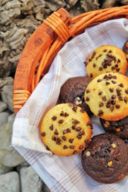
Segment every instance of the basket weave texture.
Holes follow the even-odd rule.
[[[50,15],[36,30],[31,36],[28,40],[22,53],[18,64],[15,76],[14,85],[14,91],[13,95],[14,107],[15,113],[23,106],[40,80],[48,70],[53,60],[57,53],[66,42],[70,39],[79,34],[89,27],[111,19],[118,18],[128,18],[128,6],[121,6],[123,7],[118,7],[98,10],[85,13],[79,15],[74,17],[70,17],[69,13],[64,9],[62,8]]]

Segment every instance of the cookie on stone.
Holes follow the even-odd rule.
[[[87,86],[90,81],[90,78],[87,76],[83,77],[77,77],[71,78],[66,81],[62,87],[60,91],[59,102],[60,103],[71,103],[76,104],[76,105],[81,107],[87,112],[89,116],[92,115],[92,114],[88,106],[84,101],[84,93]]]
[[[85,172],[95,180],[102,183],[113,183],[118,181],[122,179],[127,175],[128,171],[128,150],[127,145],[123,140],[116,136],[112,134],[102,134],[96,136],[92,138],[92,140],[89,145],[82,153],[82,164],[85,171]]]
[[[81,108],[75,105],[71,104],[67,103],[69,104],[59,104],[50,109],[45,115],[42,120],[40,124],[40,134],[42,142],[43,142],[50,151],[57,155],[62,156],[67,156],[72,155],[76,153],[78,153],[85,148],[88,142],[90,141],[92,133],[92,127],[89,116]]]
[[[128,117],[125,118],[118,121],[109,121],[102,119],[100,119],[101,124],[105,131],[111,133],[115,134],[123,139],[128,139]]]
[[[128,116],[128,77],[118,73],[105,73],[107,74],[102,74],[92,80],[88,85],[85,91],[85,95],[84,97],[85,101],[88,105],[89,106],[91,111],[97,116],[105,120],[112,121],[117,121],[122,119]]]
[[[122,49],[119,48],[115,46],[111,45],[104,45],[95,49],[95,50],[91,55],[86,63],[86,67],[87,73],[91,78],[94,78],[99,75],[108,72],[118,72],[122,74],[126,74],[127,66],[127,61],[126,56],[122,50]]]

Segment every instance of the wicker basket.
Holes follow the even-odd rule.
[[[35,87],[43,76],[48,70],[51,63],[57,53],[65,43],[76,35],[80,33],[88,27],[92,26],[107,20],[115,18],[128,18],[128,6],[124,6],[122,7],[118,7],[99,10],[89,12],[81,14],[72,18],[71,18],[69,14],[66,10],[62,8],[55,12],[46,19],[36,30],[31,36],[27,42],[19,61],[16,72],[14,84],[14,109],[16,113],[24,104],[29,97]]]

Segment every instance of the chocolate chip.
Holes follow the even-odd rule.
[[[111,105],[109,101],[108,101],[106,105],[106,108],[110,108],[110,104]]]
[[[118,109],[120,108],[120,105],[117,104],[115,107]]]
[[[76,132],[77,131],[80,131],[81,129],[81,127],[75,127]]]
[[[112,112],[114,110],[114,106],[110,106],[110,111]]]
[[[65,117],[69,116],[69,114],[65,112],[64,114],[64,118]]]
[[[73,124],[72,129],[75,130],[75,125],[74,126]]]
[[[127,90],[126,88],[125,93],[128,94],[128,89]]]
[[[71,143],[73,143],[73,140],[75,140],[70,138],[69,141]]]
[[[75,149],[72,154],[76,154],[77,152]]]
[[[104,49],[103,52],[107,52],[107,49]]]
[[[115,68],[118,68],[118,64],[117,65],[116,63]]]
[[[103,115],[103,111],[101,110],[98,111],[98,116],[99,116]]]
[[[88,96],[87,98],[86,96],[85,101],[89,101],[90,100]]]
[[[92,126],[90,122],[87,122],[86,125],[88,126]]]
[[[55,129],[54,134],[57,135],[59,134],[57,130],[58,129]]]
[[[77,137],[79,139],[83,138],[81,137],[83,136],[78,134]]]
[[[65,142],[66,141],[66,137],[64,136],[62,136],[62,138]]]
[[[100,102],[99,105],[99,107],[103,107],[104,105],[104,103]]]
[[[61,111],[60,116],[65,117],[69,116],[69,114],[63,111]],[[72,105],[71,106],[72,108]]]
[[[128,102],[128,98],[126,97],[124,97],[124,102],[127,103]]]
[[[106,82],[106,85],[109,85],[110,83],[111,82]]]
[[[85,133],[84,131],[79,131],[77,137],[77,138],[81,138]]]
[[[81,145],[79,147],[80,150],[84,149],[84,147],[85,146]]]
[[[117,94],[117,96],[121,96],[121,90],[117,88],[116,90]]]
[[[57,122],[60,124],[61,124],[65,121],[61,119]]]
[[[120,83],[119,86],[123,88],[124,87],[122,83]]]
[[[46,149],[49,150],[51,149],[46,145]]]
[[[90,72],[90,78],[94,77],[93,76],[92,72],[91,74]]]
[[[118,97],[120,101],[124,101],[123,100],[122,96],[120,96]]]
[[[42,137],[45,137],[47,135],[45,134],[47,133],[43,132],[41,134]]]
[[[54,128],[52,124],[49,128],[51,130],[55,129]]]
[[[93,65],[94,69],[96,66],[95,62]]]
[[[102,71],[104,69],[101,67],[99,67],[99,71]]]
[[[76,119],[72,119],[72,123],[76,125],[80,123],[81,122]]]
[[[89,93],[91,91],[88,89],[86,89],[86,93]]]
[[[112,95],[111,99],[115,99],[117,97],[114,95]]]
[[[63,134],[70,133],[72,131],[68,128],[64,130],[63,133]]]
[[[118,72],[121,70],[118,68],[115,70]]]
[[[69,146],[65,145],[64,144],[63,149],[67,149],[68,147]]]
[[[101,90],[98,94],[98,95],[102,95],[103,92]]]
[[[109,88],[109,90],[111,93],[115,90],[113,88]]]
[[[72,108],[72,109],[75,113],[77,110],[77,106],[74,105]]]
[[[53,116],[52,119],[54,121],[58,118],[55,116]]]
[[[114,66],[110,68],[113,70],[115,70],[115,66]]]
[[[61,143],[61,139],[60,138],[56,138],[56,144],[60,145]]]
[[[115,84],[116,84],[116,82],[112,80],[112,83]]]
[[[97,82],[101,82],[103,80],[99,79],[98,78]]]
[[[70,145],[69,147],[70,149],[74,149],[76,147],[74,145]]]
[[[88,64],[88,62],[84,61],[84,65],[87,66]]]
[[[104,101],[106,101],[107,100],[106,96],[103,96],[102,99]]]
[[[53,141],[56,141],[57,137],[53,135],[52,138]]]

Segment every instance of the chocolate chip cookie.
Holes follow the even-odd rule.
[[[42,120],[40,124],[40,134],[42,142],[46,145],[46,147],[54,153],[54,154],[62,156],[67,156],[72,155],[76,153],[78,153],[85,148],[88,142],[90,141],[92,133],[92,127],[89,116],[79,107],[75,105],[71,104],[58,104],[49,110],[45,115]]]
[[[99,182],[106,183],[113,183],[118,181],[122,179],[127,175],[128,171],[128,151],[127,146],[122,139],[112,134],[106,134],[108,133],[104,134],[98,135],[94,137],[89,145],[82,153],[82,165],[87,174],[93,178],[95,180]]]
[[[90,78],[87,76],[83,77],[77,77],[71,78],[65,82],[61,89],[58,103],[73,103],[77,105],[78,106],[82,107],[88,114],[88,115],[92,115],[92,114],[87,104],[85,103],[84,98],[84,93],[87,86],[90,81]]]

